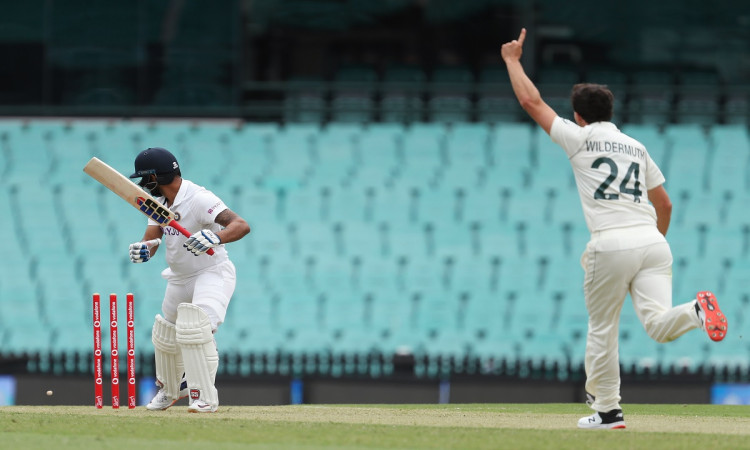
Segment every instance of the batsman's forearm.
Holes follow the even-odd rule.
[[[527,111],[528,106],[542,101],[540,93],[534,84],[526,74],[519,60],[512,60],[510,61],[506,61],[506,65],[513,90],[521,106]]]
[[[221,243],[223,244],[236,241],[240,239],[246,235],[250,232],[250,228],[246,221],[242,219],[238,219],[231,222],[226,227],[216,234],[221,239]]]

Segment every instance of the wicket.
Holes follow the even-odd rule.
[[[113,293],[110,297],[109,305],[110,311],[110,337],[111,388],[112,408],[117,410],[120,406],[119,385],[119,353],[118,330],[118,310],[117,295]],[[98,409],[103,407],[103,374],[101,320],[101,301],[100,294],[94,292],[93,299],[94,360],[95,394],[95,405]],[[135,348],[134,319],[134,297],[132,293],[126,294],[127,366],[128,394],[128,409],[136,408]]]

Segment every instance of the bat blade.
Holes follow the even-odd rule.
[[[130,180],[110,166],[94,156],[84,167],[83,171],[136,208],[140,210],[140,206],[137,199],[142,198],[151,197],[157,203],[155,199]]]
[[[94,156],[84,167],[83,171],[99,182],[148,217],[154,220],[162,227],[171,227],[187,237],[192,234],[178,223],[176,214],[161,203],[129,179],[107,164]],[[206,252],[211,255],[215,253],[210,249]]]

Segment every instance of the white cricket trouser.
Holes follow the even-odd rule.
[[[191,303],[199,307],[206,313],[210,320],[214,332],[225,319],[228,306],[236,285],[236,271],[232,262],[228,260],[208,270],[188,279],[168,281],[162,305],[162,311],[164,318],[172,324],[176,323],[177,317],[177,309],[180,303]]]
[[[690,330],[701,327],[692,301],[672,307],[672,256],[670,248],[664,236],[653,226],[637,227],[602,231],[593,233],[581,260],[585,273],[584,292],[589,318],[585,360],[586,380],[586,391],[597,397],[591,408],[601,413],[620,408],[620,381],[618,342],[620,313],[626,296],[629,291],[637,315],[649,336],[659,342],[670,342]]]

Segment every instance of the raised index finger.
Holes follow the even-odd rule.
[[[526,29],[524,28],[522,28],[518,40],[517,40],[519,44],[520,45],[522,46],[524,42],[526,34]]]

